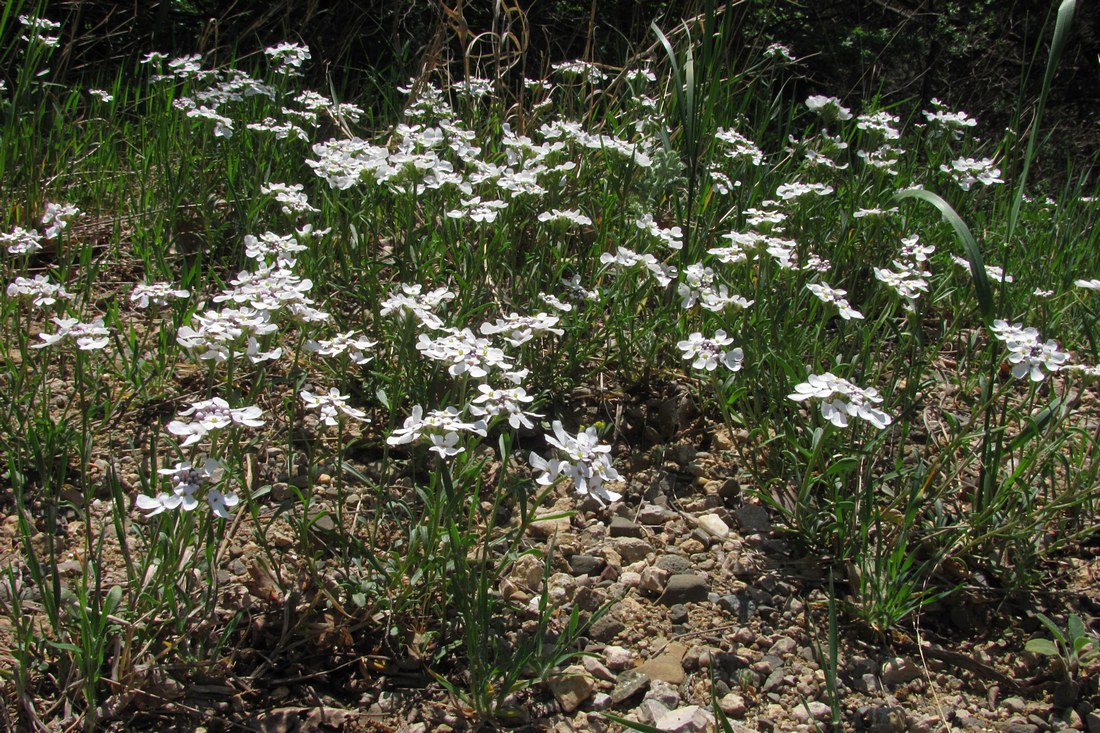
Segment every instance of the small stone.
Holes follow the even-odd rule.
[[[1020,696],[1012,696],[1001,701],[1001,707],[1012,714],[1022,713],[1026,708],[1026,703]]]
[[[676,554],[665,554],[658,557],[653,565],[664,570],[673,575],[689,573],[692,568],[692,564],[686,557]]]
[[[706,579],[701,576],[693,574],[679,574],[670,576],[659,602],[672,606],[677,603],[699,602],[708,600],[709,588]]]
[[[745,700],[741,695],[731,692],[722,697],[719,701],[719,707],[725,715],[735,718],[741,718],[745,713],[747,709]]]
[[[1005,729],[1006,733],[1040,733],[1040,727],[1031,723],[1009,722]]]
[[[687,607],[680,603],[672,605],[669,609],[669,620],[674,624],[684,624],[688,622],[689,618],[689,613]]]
[[[736,510],[736,517],[743,532],[747,533],[767,535],[770,531],[770,518],[766,510],[762,507],[752,504],[746,504]]]
[[[776,640],[766,654],[780,657],[790,655],[797,649],[798,645],[794,639],[784,636]]]
[[[652,723],[668,714],[671,709],[658,700],[653,699],[646,697],[636,709],[635,713],[639,721],[643,723]]]
[[[659,679],[652,679],[649,691],[646,693],[645,698],[659,701],[670,710],[676,707],[680,704],[680,695],[676,688],[669,683]]]
[[[682,684],[687,679],[682,663],[688,649],[684,645],[677,643],[670,643],[661,654],[647,661],[637,668],[638,672],[643,672],[649,679],[662,680],[674,685]]]
[[[597,641],[605,643],[610,641],[626,628],[622,621],[609,614],[603,616],[591,625],[588,633],[591,638]]]
[[[615,682],[616,678],[613,672],[598,659],[592,656],[584,656],[581,663],[587,673],[595,679],[601,680],[607,682]]]
[[[607,602],[607,593],[601,589],[588,586],[581,586],[577,588],[574,598],[574,603],[584,611],[593,612],[597,610]]]
[[[908,725],[905,711],[898,707],[882,705],[871,710],[868,728],[869,733],[906,733]]]
[[[716,514],[704,514],[697,518],[697,526],[713,537],[719,540],[724,540],[730,535],[730,527]]]
[[[641,538],[643,535],[643,528],[626,517],[616,516],[611,519],[609,526],[609,536],[615,538],[622,537]]]
[[[555,512],[546,515],[536,516],[535,520],[528,526],[528,530],[533,537],[547,539],[556,535],[560,536],[565,534],[570,530],[571,524],[570,517],[566,517],[556,516],[559,512]],[[550,516],[555,518],[543,519],[542,516]]]
[[[873,695],[882,691],[882,686],[877,676],[871,673],[867,673],[853,680],[852,687],[858,692],[868,695]]]
[[[666,731],[670,733],[704,733],[710,730],[715,724],[715,719],[713,715],[698,705],[690,705],[670,712],[655,721],[655,727],[662,731]]]
[[[809,701],[804,703],[800,703],[795,706],[792,712],[795,719],[799,722],[805,724],[815,721],[824,721],[830,719],[832,711],[829,705],[819,701]]]
[[[603,651],[604,658],[608,667],[612,670],[620,671],[631,668],[634,665],[635,657],[634,653],[630,650],[620,646],[611,645],[605,647]]]
[[[605,564],[605,559],[596,556],[584,554],[575,554],[569,560],[570,567],[572,574],[576,576],[587,575],[596,575],[601,571]]]
[[[620,674],[610,695],[612,703],[618,705],[648,688],[650,681],[649,675],[638,669],[631,669]]]
[[[645,559],[652,549],[651,544],[643,540],[636,537],[617,537],[614,541],[612,546],[622,559],[623,563],[627,565]]]
[[[597,692],[591,699],[590,707],[596,711],[601,711],[609,709],[612,705],[612,701],[609,694],[601,692]]]
[[[668,571],[656,566],[648,566],[641,574],[639,589],[644,592],[658,597],[665,589],[666,584],[670,576]]]
[[[890,658],[884,665],[881,677],[884,684],[891,687],[907,683],[921,677],[921,671],[919,667],[907,659],[900,657]]]
[[[635,588],[640,586],[641,582],[641,574],[633,571],[623,571],[619,578],[619,581],[624,588]]]
[[[645,504],[639,511],[636,519],[639,524],[646,526],[661,526],[672,518],[674,514],[664,507],[654,504]]]
[[[693,555],[703,552],[706,548],[703,542],[694,537],[689,537],[678,544],[679,548],[686,554]]]
[[[938,715],[931,714],[927,714],[911,720],[908,725],[908,733],[938,733],[944,729],[943,722]]]
[[[588,675],[582,665],[573,665],[564,669],[561,674],[552,676],[548,682],[550,690],[564,712],[573,712],[595,692],[593,681]]]

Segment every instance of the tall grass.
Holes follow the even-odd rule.
[[[11,621],[16,645],[6,677],[28,728],[65,706],[87,731],[125,712],[160,668],[207,676],[259,653],[274,665],[305,644],[428,671],[476,721],[509,715],[532,688],[581,650],[579,638],[602,610],[556,613],[548,578],[555,547],[532,542],[532,527],[565,505],[607,517],[606,503],[639,501],[618,455],[655,448],[681,426],[622,419],[675,384],[692,393],[706,435],[729,434],[717,471],[744,480],[739,502],[764,502],[801,549],[826,561],[849,587],[846,611],[885,631],[956,588],[942,571],[985,572],[1008,590],[1032,587],[1044,561],[1095,533],[1098,461],[1092,402],[1082,398],[1096,378],[1094,193],[1071,183],[1049,204],[1027,180],[1050,81],[1074,6],[1064,2],[1028,149],[981,140],[960,114],[899,109],[847,111],[840,100],[783,101],[791,60],[776,48],[726,56],[735,16],[713,3],[678,29],[655,27],[655,51],[615,76],[582,61],[526,84],[522,113],[502,104],[502,89],[525,82],[499,58],[497,79],[448,85],[433,77],[409,90],[399,117],[377,120],[326,93],[303,96],[286,47],[243,69],[203,67],[201,60],[148,60],[133,73],[71,85],[39,73],[51,50],[33,42],[21,46],[16,84],[0,102],[0,227],[16,247],[16,227],[45,232],[48,203],[79,206],[38,250],[0,254],[7,289],[1,297],[0,442],[9,510],[18,518],[19,555],[3,569],[0,609]],[[47,303],[14,283],[37,276],[66,290]],[[106,330],[77,338],[70,317]],[[138,284],[163,284],[142,308]]]

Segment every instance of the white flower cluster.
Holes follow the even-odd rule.
[[[1033,382],[1042,381],[1045,377],[1044,369],[1048,372],[1055,372],[1062,368],[1069,359],[1069,354],[1059,350],[1057,342],[1053,340],[1043,342],[1037,329],[1030,327],[1025,328],[1020,324],[1010,324],[1004,320],[996,320],[991,328],[996,338],[1005,343],[1009,352],[1008,360],[1012,365],[1011,372],[1014,378],[1020,379],[1028,375]]]
[[[828,97],[821,95],[813,95],[806,99],[805,104],[810,111],[818,114],[828,120],[832,120],[847,121],[852,119],[851,111],[847,108],[841,105],[840,100],[835,97]]]
[[[560,421],[554,421],[552,425],[553,435],[546,435],[546,442],[557,449],[564,457],[547,460],[533,452],[529,456],[530,466],[543,473],[535,480],[541,485],[550,486],[562,475],[573,480],[578,492],[595,498],[602,503],[612,502],[620,499],[621,495],[606,488],[605,483],[620,481],[621,477],[611,463],[610,446],[600,444],[595,426],[577,433],[575,437],[565,431]]]
[[[806,382],[795,385],[795,392],[787,396],[794,401],[820,400],[820,409],[823,417],[838,427],[846,427],[850,417],[857,417],[866,421],[879,428],[884,428],[892,422],[891,416],[874,406],[882,403],[883,399],[874,388],[861,388],[845,379],[836,376],[830,372],[822,374],[810,374]]]
[[[837,306],[840,315],[844,320],[863,319],[863,313],[851,307],[847,299],[845,290],[834,288],[823,282],[811,283],[806,286],[811,292],[823,302]]]
[[[102,317],[98,317],[90,323],[84,323],[75,318],[64,318],[52,317],[53,322],[57,325],[59,330],[53,333],[40,333],[39,337],[44,343],[32,345],[32,348],[44,348],[58,343],[66,339],[74,341],[78,349],[82,351],[90,351],[103,349],[109,343],[111,332],[104,325]]]
[[[60,299],[72,300],[76,297],[61,285],[51,283],[46,275],[38,274],[32,279],[17,276],[13,282],[7,286],[6,292],[9,297],[28,296],[32,298],[33,306],[42,307],[55,304]]]
[[[216,397],[209,400],[192,403],[188,409],[180,412],[178,416],[191,418],[188,422],[176,419],[168,423],[167,428],[171,434],[185,438],[180,447],[188,447],[200,441],[208,434],[231,426],[235,424],[250,427],[261,427],[265,422],[259,418],[263,411],[255,405],[241,408],[231,408],[226,400]]]
[[[740,371],[745,354],[741,348],[725,349],[734,341],[720,328],[712,338],[704,337],[701,332],[695,332],[689,335],[688,339],[679,341],[677,345],[683,352],[683,359],[692,361],[693,368],[714,371],[720,363],[727,367],[731,371],[735,372]]]
[[[239,504],[239,498],[235,492],[223,492],[215,487],[224,476],[224,466],[214,458],[203,457],[202,462],[197,466],[188,461],[176,463],[172,468],[158,469],[158,474],[168,477],[171,485],[171,492],[160,492],[154,497],[139,495],[136,500],[136,506],[152,517],[165,511],[179,509],[192,512],[199,504],[200,498],[204,498],[215,515],[225,519],[229,518],[229,509]]]
[[[928,280],[931,274],[923,268],[929,257],[934,251],[934,246],[920,244],[917,234],[902,239],[902,247],[898,257],[892,261],[893,269],[873,267],[875,278],[890,287],[901,297],[906,299],[905,308],[911,311],[915,309],[914,300],[928,290]]]
[[[971,158],[961,157],[952,161],[951,165],[941,164],[940,170],[948,175],[964,190],[969,190],[976,182],[986,186],[1005,182],[1001,178],[1001,169],[996,167],[992,159],[986,158],[978,160]]]

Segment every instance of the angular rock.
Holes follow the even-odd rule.
[[[609,527],[609,536],[613,538],[626,537],[641,538],[643,535],[643,528],[626,517],[616,516],[611,519]]]
[[[650,683],[650,677],[644,672],[638,669],[632,669],[624,672],[618,676],[615,686],[610,694],[612,703],[618,705],[647,689]]]
[[[882,682],[888,686],[894,686],[901,685],[919,678],[922,673],[920,668],[910,660],[900,657],[895,657],[890,659],[884,664],[881,676]]]
[[[698,705],[691,705],[671,711],[653,723],[659,730],[671,733],[707,733],[715,724],[715,719],[713,715]]]
[[[792,654],[798,647],[797,642],[790,637],[784,636],[776,640],[766,654],[779,657],[783,657]]]
[[[747,709],[745,700],[741,695],[731,692],[722,697],[719,701],[719,707],[725,715],[734,718],[739,718],[743,716]]]
[[[709,588],[706,579],[699,575],[691,574],[678,574],[670,576],[660,599],[661,603],[671,606],[677,603],[699,602],[708,600]]]
[[[770,532],[771,527],[770,518],[766,510],[762,507],[752,504],[746,504],[736,510],[736,517],[740,526],[742,531],[747,534],[760,534],[765,535]]]
[[[654,563],[655,566],[664,570],[673,575],[689,573],[692,568],[692,564],[686,557],[676,554],[665,554],[658,557]]]
[[[670,643],[661,654],[647,661],[638,667],[637,671],[644,673],[649,679],[662,680],[674,685],[682,684],[686,678],[686,673],[683,667],[682,662],[687,652],[686,646],[678,643]]]
[[[671,511],[664,507],[654,504],[645,504],[639,511],[637,517],[637,522],[645,526],[658,526],[662,525],[671,519],[674,515]]]
[[[664,590],[670,575],[668,571],[656,566],[648,566],[641,574],[639,588],[640,590],[653,596],[659,596]]]
[[[652,679],[649,691],[645,694],[645,699],[651,699],[659,701],[670,710],[676,708],[680,703],[680,695],[677,689],[669,683],[659,679]]]
[[[602,570],[606,563],[603,558],[591,555],[583,554],[575,554],[569,559],[569,563],[571,571],[574,576],[589,575],[596,575]]]
[[[730,535],[730,527],[716,514],[704,514],[697,518],[697,526],[709,535],[719,540],[724,540]]]
[[[609,614],[603,616],[595,622],[589,628],[589,636],[594,640],[605,643],[610,641],[621,632],[625,630],[625,625],[617,618]]]
[[[618,537],[613,542],[612,547],[621,557],[624,564],[628,565],[646,558],[649,553],[653,548],[649,543],[641,539],[634,537]]]
[[[671,709],[658,700],[646,697],[636,709],[635,713],[639,721],[643,723],[652,723],[669,713]]]
[[[608,669],[619,671],[629,669],[634,665],[635,657],[634,653],[630,650],[620,646],[609,645],[604,648],[603,653]]]
[[[591,696],[595,690],[594,682],[589,676],[583,666],[573,665],[564,669],[561,674],[555,675],[548,680],[550,690],[564,712],[573,712]]]
[[[547,539],[555,535],[560,536],[567,533],[571,527],[571,520],[569,516],[546,519],[540,518],[543,516],[553,516],[559,512],[552,512],[545,515],[536,516],[536,519],[528,526],[528,530],[533,537]]]
[[[592,656],[586,656],[582,658],[582,666],[593,678],[607,682],[615,682],[616,678],[615,674],[597,658]]]
[[[805,701],[807,702],[797,704],[792,712],[795,719],[801,723],[806,724],[812,721],[824,721],[830,719],[832,710],[829,705],[819,701]]]

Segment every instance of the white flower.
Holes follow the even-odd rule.
[[[326,356],[336,356],[347,352],[351,361],[358,365],[364,365],[371,361],[372,357],[366,355],[365,352],[377,345],[377,342],[373,342],[362,336],[356,338],[357,331],[353,330],[343,334],[339,334],[330,340],[310,341],[306,342],[306,350]]]
[[[603,483],[619,481],[621,477],[611,464],[610,455],[610,446],[600,444],[595,427],[590,427],[573,437],[564,431],[561,421],[555,421],[551,424],[555,435],[546,437],[547,443],[557,448],[566,458],[546,460],[532,452],[529,457],[530,465],[543,473],[535,481],[541,485],[551,485],[561,474],[572,478],[579,493],[592,496],[602,503],[619,500],[622,496],[605,488]]]
[[[143,283],[136,284],[131,294],[130,299],[138,308],[145,309],[152,303],[163,308],[169,304],[169,298],[186,298],[190,296],[190,290],[175,288],[171,283],[160,282],[147,284]]]
[[[713,338],[706,338],[699,332],[695,332],[689,335],[688,339],[678,342],[677,346],[684,352],[683,359],[692,360],[693,368],[714,371],[720,362],[735,373],[741,369],[744,356],[743,349],[722,350],[727,346],[733,343],[733,339],[727,336],[724,330],[719,329]]]
[[[522,406],[533,401],[533,397],[527,395],[523,387],[518,387],[507,389],[495,389],[486,384],[479,384],[478,389],[481,394],[475,398],[469,407],[470,414],[480,417],[495,417],[499,415],[507,415],[507,419],[512,429],[518,429],[522,426],[527,429],[533,429],[534,425],[529,418],[539,418],[543,415],[525,411]]]
[[[811,283],[806,286],[809,290],[823,302],[836,305],[839,311],[839,315],[845,320],[858,319],[863,319],[864,317],[862,313],[852,308],[845,297],[846,290],[833,288],[826,283]]]
[[[60,298],[71,300],[76,297],[62,286],[51,283],[45,275],[40,274],[35,276],[33,280],[19,276],[6,289],[7,296],[13,298],[19,296],[33,296],[32,302],[37,307],[52,305]]]
[[[168,510],[181,509],[185,511],[193,511],[199,504],[199,494],[206,487],[205,498],[213,513],[224,519],[229,517],[228,509],[238,504],[240,500],[234,492],[225,493],[216,489],[207,487],[220,481],[224,472],[224,467],[215,459],[206,457],[199,466],[186,461],[177,463],[171,468],[158,469],[158,474],[168,477],[171,485],[171,491],[158,493],[154,498],[139,494],[136,501],[137,508],[147,512],[150,517]]]
[[[73,339],[80,350],[87,351],[103,349],[109,342],[110,331],[103,324],[103,318],[96,318],[93,322],[88,324],[80,322],[75,318],[59,318],[55,317],[51,320],[61,329],[53,334],[42,333],[38,335],[45,343],[32,345],[32,348],[44,348],[59,342],[67,337]]]
[[[89,89],[88,94],[103,103],[109,103],[114,100],[114,96],[102,89]]]
[[[191,417],[191,421],[174,420],[168,423],[167,428],[170,433],[185,438],[180,447],[186,447],[198,442],[207,434],[236,424],[251,427],[261,427],[265,422],[259,418],[263,411],[258,407],[231,408],[224,399],[216,397],[210,400],[195,402],[187,409],[179,413],[180,417]]]
[[[1084,280],[1086,279],[1077,279],[1074,284],[1078,288],[1093,290],[1100,290],[1100,279]]]
[[[810,374],[806,382],[796,385],[794,393],[787,395],[791,400],[802,401],[812,399],[821,400],[820,409],[823,417],[838,427],[847,427],[849,417],[858,417],[869,422],[880,429],[890,424],[892,419],[889,415],[872,406],[883,402],[883,399],[874,388],[860,388],[847,380],[837,377],[830,372],[819,375]]]
[[[1033,382],[1043,381],[1045,375],[1042,368],[1050,372],[1058,371],[1069,359],[1069,354],[1058,350],[1058,344],[1055,340],[1042,341],[1037,329],[1030,327],[1025,328],[1020,324],[1010,324],[1003,320],[996,320],[991,328],[996,338],[1004,342],[1009,352],[1008,359],[1013,365],[1011,373],[1017,380],[1028,374]]]
[[[367,420],[366,414],[362,411],[347,405],[348,396],[341,395],[337,388],[331,387],[327,394],[315,394],[306,390],[300,391],[300,396],[307,409],[319,409],[322,420],[327,426],[336,426],[340,415],[363,421]]]
[[[458,445],[458,432],[470,432],[483,436],[487,436],[487,424],[479,419],[471,423],[461,419],[458,408],[451,406],[443,410],[433,410],[425,415],[421,405],[415,405],[402,427],[394,431],[387,439],[387,444],[394,446],[412,443],[425,437],[432,443],[431,449],[445,459],[464,451],[464,448]]]
[[[44,236],[35,230],[28,230],[17,226],[7,233],[0,233],[0,246],[6,246],[8,253],[14,255],[31,254],[43,248],[41,242]]]
[[[1001,267],[993,265],[985,264],[985,271],[988,279],[993,283],[999,283],[1003,280],[1006,284],[1014,282],[1014,277],[1010,275],[1006,275]],[[958,266],[969,270],[970,266],[969,261],[956,255],[952,255],[952,261]]]
[[[1002,169],[995,167],[993,160],[988,158],[977,160],[970,158],[959,158],[951,162],[951,166],[941,163],[940,170],[950,175],[963,190],[969,190],[974,183],[980,183],[986,186],[1005,182],[1000,178]]]
[[[591,225],[592,221],[589,217],[576,210],[566,210],[552,209],[551,211],[540,213],[537,218],[540,222],[559,221],[564,221],[579,225]]]
[[[849,109],[841,105],[840,100],[835,97],[828,97],[820,95],[813,95],[806,99],[805,103],[808,109],[828,119],[836,119],[842,121],[846,121],[853,118]]]

